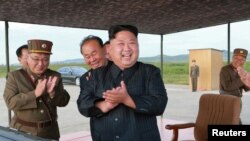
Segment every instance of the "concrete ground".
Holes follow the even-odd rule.
[[[218,93],[218,90],[212,91],[205,91],[191,92],[188,87],[189,86],[183,85],[166,85],[169,100],[165,111],[163,115],[164,118],[188,122],[194,122],[197,115],[199,99],[202,94],[207,93]],[[77,108],[76,101],[78,97],[80,89],[79,86],[71,85],[65,85],[65,89],[70,93],[71,99],[69,103],[66,107],[58,108],[59,124],[61,135],[82,131],[89,131],[89,118],[84,117],[79,113]],[[0,77],[0,112],[1,110],[0,119],[0,126],[8,126],[8,111],[6,107],[5,103],[3,99],[3,95],[5,84],[5,79]],[[241,116],[243,124],[250,124],[250,92],[246,92],[242,98],[243,106]]]

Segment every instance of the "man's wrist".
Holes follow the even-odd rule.
[[[109,110],[105,104],[105,101],[101,101],[96,103],[96,107],[100,109],[103,113],[107,113]]]
[[[52,100],[55,96],[55,92],[53,91],[54,92],[50,92],[49,95]]]

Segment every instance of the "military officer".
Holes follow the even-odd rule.
[[[250,88],[242,81],[239,75],[239,73],[237,69],[242,68],[246,60],[248,53],[248,51],[242,48],[236,48],[234,51],[232,61],[231,63],[223,67],[222,68],[220,72],[220,94],[227,94],[239,97],[242,97],[243,90],[245,91],[249,91]],[[240,124],[242,124],[241,120],[240,119]]]
[[[190,69],[190,74],[192,86],[192,92],[198,91],[197,90],[197,83],[199,75],[199,67],[200,66],[196,65],[196,60],[192,60],[192,65]]]
[[[242,97],[242,94],[243,90],[249,90],[249,89],[242,81],[238,73],[237,68],[242,67],[243,67],[244,63],[245,63],[248,52],[247,50],[240,48],[236,48],[234,51],[232,61],[231,63],[223,67],[222,68],[220,72],[220,94],[228,94],[233,95],[238,97]]]
[[[27,60],[27,68],[14,71],[9,73],[4,92],[4,99],[9,110],[13,110],[14,114],[11,120],[11,127],[31,134],[37,136],[49,139],[59,140],[60,136],[58,124],[57,119],[57,107],[62,107],[67,105],[69,101],[70,96],[63,86],[61,77],[59,73],[55,71],[48,69],[49,64],[50,60],[51,51],[53,43],[49,41],[45,40],[28,40],[28,50],[29,52]]]

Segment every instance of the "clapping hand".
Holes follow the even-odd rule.
[[[36,97],[38,97],[42,95],[45,91],[46,89],[46,92],[51,96],[49,97],[54,97],[54,88],[56,85],[57,79],[59,79],[55,76],[49,76],[49,78],[39,79],[36,87],[35,92]]]
[[[55,85],[56,87],[56,83],[58,78],[55,76],[49,76],[49,78],[47,80],[47,85],[46,83],[47,91],[47,92],[51,98],[53,98],[55,93],[54,90]]]
[[[107,90],[107,91],[103,93],[103,98],[104,98],[106,102],[112,103],[123,104],[131,108],[135,109],[136,107],[136,106],[133,100],[130,96],[127,91],[126,85],[125,85],[124,81],[121,81],[121,86],[116,87],[111,90]]]
[[[106,101],[112,103],[124,103],[125,101],[129,96],[128,92],[127,91],[126,85],[125,85],[124,81],[121,81],[121,86],[119,86],[115,88],[111,89],[113,90],[108,90],[103,93],[103,97],[105,100]]]
[[[55,76],[49,76],[49,78],[47,80],[47,86],[46,84],[47,88],[47,92],[50,93],[53,91],[56,84],[58,78]]]
[[[237,71],[242,81],[246,86],[250,87],[250,74],[245,70],[241,67],[237,67]]]
[[[246,72],[242,67],[237,67],[237,71],[240,77],[245,77],[247,73]]]
[[[35,90],[35,96],[37,97],[41,96],[44,92],[46,87],[46,84],[47,80],[45,79],[39,79]]]

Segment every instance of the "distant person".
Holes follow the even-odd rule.
[[[192,86],[192,92],[196,92],[197,91],[197,87],[199,74],[199,67],[200,66],[196,65],[196,60],[192,60],[192,64],[190,70],[190,74]]]
[[[249,89],[242,81],[238,73],[237,68],[241,67],[242,68],[246,60],[246,59],[248,52],[247,50],[240,48],[236,48],[234,51],[232,61],[231,63],[223,67],[222,68],[220,72],[220,93],[223,94],[228,94],[233,95],[238,97],[242,97],[242,93],[244,89],[245,90],[248,91]]]
[[[106,51],[106,58],[110,60],[111,60],[110,55],[109,57],[108,49],[110,45],[110,41],[109,40],[105,42],[103,46],[104,46],[104,48]]]
[[[16,54],[18,58],[18,60],[20,63],[22,67],[22,68],[26,68],[27,67],[27,63],[28,51],[28,44],[27,46],[26,44],[21,46],[16,50]]]
[[[91,135],[93,141],[110,141],[114,140],[127,141],[160,141],[160,134],[158,129],[156,116],[163,115],[168,99],[167,94],[160,72],[159,68],[152,65],[142,63],[137,61],[139,56],[138,31],[136,27],[129,25],[114,25],[109,30],[109,37],[110,41],[109,54],[113,61],[104,67],[98,68],[92,71],[93,77],[93,81],[88,81],[81,93],[82,98],[81,100],[83,104],[78,108],[81,114],[90,118]]]
[[[231,63],[221,68],[220,75],[220,94],[226,94],[235,96],[240,97],[242,97],[243,90],[245,91],[249,91],[250,89],[241,79],[241,78],[239,75],[240,72],[237,71],[244,67],[243,66],[246,60],[248,53],[248,51],[242,48],[238,48],[234,49],[232,61]]]
[[[63,86],[61,77],[59,73],[55,71],[48,69],[50,62],[51,49],[53,43],[49,41],[43,40],[28,40],[28,50],[29,52],[27,60],[28,67],[25,69],[21,69],[10,72],[7,79],[3,96],[7,106],[9,110],[14,110],[14,115],[11,120],[11,127],[24,132],[30,133],[35,136],[50,139],[59,140],[60,136],[58,124],[57,120],[58,118],[57,111],[57,107],[62,107],[67,105],[69,101],[70,96]]]

